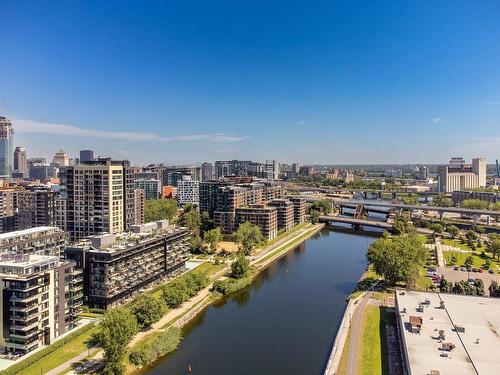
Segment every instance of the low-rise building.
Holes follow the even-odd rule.
[[[190,232],[187,228],[171,228],[166,221],[131,226],[132,232],[117,234],[105,234],[97,236],[92,236],[76,245],[65,249],[65,257],[76,262],[78,268],[83,269],[84,281],[84,299],[86,304],[93,308],[107,309],[119,305],[133,297],[133,295],[154,283],[183,269],[188,256]]]
[[[284,199],[276,199],[269,202],[268,206],[276,208],[277,212],[277,221],[278,229],[283,230],[289,230],[293,228],[294,224],[294,205],[291,201]]]
[[[500,299],[483,297],[436,293],[430,293],[398,290],[396,294],[396,315],[398,323],[401,343],[403,363],[405,367],[405,373],[410,374],[497,374],[500,367],[500,358],[498,351],[500,340],[497,332],[500,328]]]
[[[265,239],[270,240],[274,239],[277,235],[278,229],[278,220],[277,209],[274,207],[269,207],[259,204],[243,207],[236,208],[235,221],[235,230],[244,222],[248,222],[259,227],[261,232]]]
[[[74,268],[74,263],[60,260],[59,256],[52,256],[32,254],[1,253],[0,258],[0,290],[2,305],[0,312],[0,321],[2,325],[0,332],[0,348],[7,352],[26,354],[44,345],[48,345],[56,338],[74,327],[83,302],[83,294],[82,273]]]

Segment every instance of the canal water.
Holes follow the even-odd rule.
[[[214,375],[236,374],[241,375],[276,374],[322,374],[345,307],[345,300],[355,286],[366,265],[365,255],[368,245],[377,238],[378,234],[347,229],[330,229],[326,228],[271,265],[259,275],[252,285],[216,305],[209,307],[183,329],[183,339],[177,351],[159,360],[147,373],[151,375],[175,375],[179,374]]]

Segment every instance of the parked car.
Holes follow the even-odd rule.
[[[464,268],[463,266],[460,270],[465,272],[466,270],[465,266]]]
[[[456,265],[453,269],[456,271],[460,270],[459,269],[458,265],[457,267]]]
[[[493,269],[489,269],[488,272],[488,273],[493,274],[494,274],[494,270]]]
[[[479,273],[483,273],[483,269],[479,268],[478,271]]]
[[[476,268],[472,268],[472,272],[478,272],[478,269]]]

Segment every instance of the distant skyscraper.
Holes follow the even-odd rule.
[[[15,148],[14,155],[14,159],[13,163],[14,167],[14,171],[16,171],[23,174],[24,178],[26,176],[27,172],[27,162],[26,151],[24,147],[19,146]]]
[[[213,167],[212,163],[211,163],[205,162],[207,163],[203,163],[201,167],[202,169],[202,181],[209,181],[213,179]]]
[[[61,167],[70,165],[69,158],[68,154],[63,151],[64,150],[59,150],[55,155],[53,159],[53,163],[57,164]]]
[[[80,150],[80,158],[79,162],[82,163],[84,163],[89,162],[94,160],[94,151],[92,150]]]
[[[0,178],[10,178],[13,168],[13,136],[14,133],[11,121],[5,117],[0,117]]]

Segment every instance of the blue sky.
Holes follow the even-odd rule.
[[[178,2],[1,1],[2,26],[0,33],[0,99],[4,112],[15,121],[16,145],[25,145],[29,157],[53,155],[60,147],[75,156],[81,148],[94,148],[98,154],[129,159],[136,163],[156,162],[177,163],[236,158],[311,163],[445,163],[451,155],[484,156],[491,162],[500,155],[500,2],[496,1],[235,1]]]

